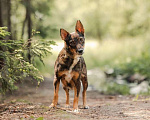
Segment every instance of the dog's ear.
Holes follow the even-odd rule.
[[[60,30],[60,35],[62,39],[63,40],[67,40],[67,37],[69,37],[69,32],[65,31],[67,30],[61,29]]]
[[[84,37],[84,28],[80,20],[77,20],[76,26],[75,29],[78,34],[78,32],[81,33]]]

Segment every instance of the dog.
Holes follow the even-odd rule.
[[[80,90],[81,86],[81,82],[82,82],[83,90],[82,94],[83,100],[83,107],[84,109],[88,109],[89,108],[86,104],[86,91],[88,87],[87,75],[87,71],[85,62],[83,57],[82,56],[82,55],[84,52],[85,39],[84,36],[84,28],[80,20],[77,20],[75,30],[75,32],[70,33],[63,29],[60,29],[60,35],[62,39],[63,41],[64,39],[64,46],[62,50],[60,52],[55,63],[54,68],[54,79],[53,83],[54,87],[54,96],[52,104],[51,103],[50,107],[56,107],[58,100],[58,94],[60,81],[61,79],[62,84],[66,94],[66,106],[68,109],[69,105],[69,90],[74,89],[74,97],[73,106],[74,112],[78,112],[78,103]]]

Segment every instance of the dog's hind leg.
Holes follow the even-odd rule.
[[[60,79],[57,79],[55,76],[54,79],[54,84],[53,82],[54,86],[54,96],[52,104],[50,105],[50,109],[52,107],[56,107],[56,106],[58,102],[58,95],[59,89]]]

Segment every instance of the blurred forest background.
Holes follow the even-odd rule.
[[[0,55],[1,53],[0,62],[0,68],[1,72],[0,79],[0,86],[1,93],[8,90],[17,89],[16,83],[30,75],[40,83],[43,79],[42,75],[45,77],[53,77],[53,68],[56,57],[63,46],[63,42],[60,38],[59,32],[60,28],[63,28],[70,32],[74,31],[76,21],[79,20],[83,23],[85,30],[86,43],[84,56],[88,69],[89,89],[96,89],[106,94],[137,94],[141,93],[146,95],[150,93],[149,83],[150,85],[150,46],[149,48],[150,40],[150,0],[74,0],[76,1],[69,0],[0,0]],[[54,53],[51,55],[46,53]],[[42,66],[44,62],[46,66]],[[40,70],[41,75],[38,74]],[[55,45],[55,41],[56,43],[58,46]]]

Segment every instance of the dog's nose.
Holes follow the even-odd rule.
[[[81,54],[82,54],[84,50],[82,49],[78,49],[78,53]]]

